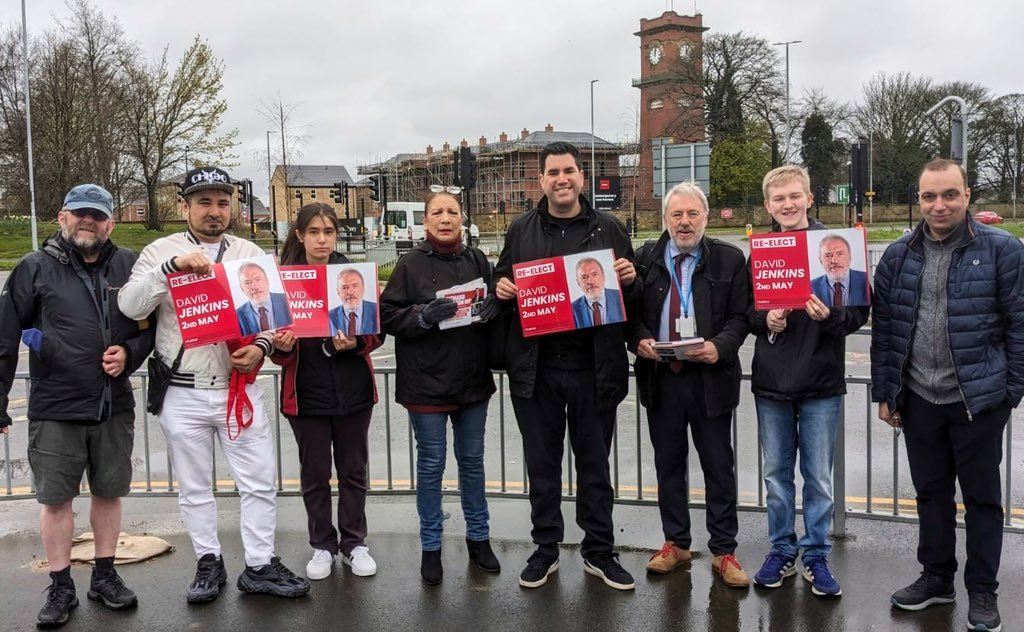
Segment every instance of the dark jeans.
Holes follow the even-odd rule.
[[[933,405],[908,389],[906,401],[901,411],[909,465],[915,489],[919,522],[918,560],[926,570],[952,580],[957,569],[955,521],[956,514],[955,487],[958,478],[965,510],[967,560],[964,577],[968,591],[995,591],[998,587],[997,576],[1001,557],[1003,512],[1001,497],[1000,463],[1002,459],[1003,432],[1012,410],[1005,406],[978,414],[969,420],[964,404]]]
[[[687,550],[691,545],[691,525],[687,501],[688,475],[688,425],[693,438],[705,479],[707,528],[710,535],[709,547],[713,555],[732,554],[737,546],[736,537],[738,530],[736,481],[733,468],[734,456],[731,441],[731,414],[707,418],[702,375],[698,369],[687,368],[677,375],[665,366],[658,369],[656,405],[648,410],[649,430],[654,450],[658,484],[658,502],[665,539]]]
[[[314,548],[328,551],[333,554],[349,554],[354,547],[364,544],[367,528],[365,509],[368,480],[368,430],[372,412],[371,407],[347,416],[288,417],[299,449],[301,490],[308,519],[309,544]],[[339,499],[338,504],[338,529],[333,526],[331,488],[332,462],[337,471]]]
[[[567,423],[570,443],[575,459],[577,483],[576,522],[585,533],[580,550],[585,557],[590,553],[612,552],[614,541],[612,515],[613,497],[608,459],[616,418],[616,408],[598,409],[598,402],[602,399],[596,388],[594,370],[567,370],[539,367],[532,398],[511,397],[523,441],[530,488],[531,516],[533,527],[531,534],[535,544],[553,552],[564,537],[564,525],[561,509],[563,447]]]

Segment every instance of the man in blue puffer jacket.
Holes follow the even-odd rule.
[[[1024,394],[1024,247],[1016,237],[975,222],[967,212],[970,195],[965,171],[950,160],[934,160],[925,165],[918,185],[923,222],[887,249],[876,270],[874,281],[872,343],[872,400],[879,402],[878,417],[895,428],[903,428],[920,521],[918,559],[924,569],[917,581],[892,595],[892,605],[910,611],[955,600],[953,580],[957,566],[955,551],[955,483],[958,478],[966,511],[967,559],[964,577],[969,596],[968,630],[999,630],[1001,626],[995,595],[1001,553],[1003,512],[1000,495],[1000,465],[1005,424]]]

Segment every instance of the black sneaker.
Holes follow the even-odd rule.
[[[619,564],[617,553],[606,552],[608,553],[594,553],[585,558],[584,568],[587,573],[601,578],[608,586],[620,590],[631,590],[635,588],[635,584],[633,576]]]
[[[953,603],[955,599],[955,591],[952,581],[928,571],[923,571],[918,579],[912,584],[894,593],[891,597],[892,605],[904,610],[917,611],[933,605]]]
[[[221,587],[226,584],[227,576],[225,567],[222,558],[211,553],[203,555],[198,561],[196,574],[188,590],[186,598],[188,603],[192,604],[205,603],[215,600],[219,595]]]
[[[119,574],[114,570],[103,576],[97,576],[97,570],[93,568],[90,585],[87,597],[92,600],[101,601],[108,609],[119,610],[137,607],[138,602],[136,594],[126,586]]]
[[[54,628],[62,626],[69,622],[71,612],[79,605],[74,584],[63,584],[53,583],[46,589],[48,593],[46,601],[37,618],[37,628]]]
[[[527,559],[527,565],[522,572],[519,579],[520,586],[527,588],[536,588],[541,586],[546,583],[548,576],[557,571],[559,566],[558,556],[557,552],[553,553],[548,552],[539,548]]]
[[[310,589],[310,584],[307,579],[296,576],[281,562],[279,557],[273,557],[269,563],[258,570],[248,566],[239,576],[237,586],[240,591],[257,594],[265,594],[287,598],[297,598],[306,595]]]
[[[969,608],[967,628],[973,630],[991,632],[998,632],[1002,629],[997,604],[997,595],[993,592],[969,592]]]

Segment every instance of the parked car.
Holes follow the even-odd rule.
[[[1003,224],[1003,218],[995,212],[989,211],[980,211],[974,214],[974,218],[979,222],[985,224]]]

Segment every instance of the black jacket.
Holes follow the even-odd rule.
[[[19,344],[24,329],[30,350],[29,363],[31,382],[28,415],[29,419],[96,424],[108,419],[112,414],[134,410],[135,402],[129,377],[152,352],[154,328],[148,320],[140,323],[123,316],[117,306],[116,292],[128,279],[137,254],[107,241],[94,264],[86,266],[75,249],[57,234],[46,240],[40,250],[28,254],[14,268],[0,296],[0,427],[9,425],[8,397],[18,362]],[[103,372],[101,361],[104,351],[111,345],[122,345],[128,354],[124,371],[115,379]]]
[[[786,329],[777,335],[773,343],[768,341],[767,311],[754,310],[752,296],[748,316],[752,333],[756,335],[755,351],[752,363],[752,391],[755,395],[775,400],[794,400],[831,397],[846,394],[845,369],[845,337],[856,331],[867,321],[870,308],[866,306],[830,308],[830,315],[820,323],[811,319],[803,309],[794,309],[788,317]],[[827,226],[810,217],[809,230],[825,230]]]
[[[741,370],[738,353],[748,333],[747,310],[750,291],[749,273],[742,251],[728,243],[705,236],[700,243],[701,256],[692,278],[693,299],[696,319],[697,335],[714,344],[718,348],[719,360],[715,365],[699,364],[708,416],[713,417],[731,412],[739,403]],[[672,279],[664,261],[669,235],[665,232],[658,241],[646,244],[637,252],[638,283],[642,283],[643,293],[633,316],[634,325],[629,348],[634,352],[639,341],[648,338],[657,339],[665,299],[671,290]],[[656,396],[656,372],[670,370],[667,363],[636,357],[635,368],[639,396],[642,406],[653,407]]]
[[[602,395],[598,404],[601,409],[615,408],[626,396],[628,391],[628,362],[625,345],[626,340],[625,325],[621,323],[602,326],[594,330],[592,338],[597,391]],[[512,269],[513,264],[550,257],[552,252],[547,200],[545,196],[536,208],[517,218],[509,227],[501,254],[495,270],[495,280],[504,277],[514,280]],[[524,338],[518,316],[509,318],[503,353],[509,376],[511,392],[514,396],[528,398],[533,396],[538,363],[539,337]],[[613,215],[594,210],[582,195],[579,199],[588,222],[586,236],[578,246],[578,252],[612,249],[616,258],[624,257],[633,261],[632,244],[621,223]],[[638,294],[640,285],[635,281],[631,286],[623,288],[623,298],[628,308]]]
[[[356,336],[356,346],[352,349],[336,353],[330,338],[301,338],[290,353],[276,352],[270,356],[271,360],[282,367],[281,396],[281,412],[287,416],[320,416],[329,417],[350,415],[370,407],[378,400],[370,353],[383,343],[384,334]],[[335,252],[331,254],[329,265],[349,262],[345,256]],[[295,265],[306,265],[304,260]],[[329,357],[323,349],[330,351]]]
[[[423,241],[403,256],[398,262],[381,296],[381,319],[383,331],[395,337],[397,367],[396,388],[396,401],[402,404],[425,405],[467,405],[487,400],[496,390],[487,359],[488,326],[480,323],[441,331],[436,325],[426,330],[418,324],[418,316],[424,306],[436,298],[436,292],[480,278],[490,287],[491,283],[491,267],[483,253],[475,248],[466,248],[455,254],[438,254],[429,242]]]

